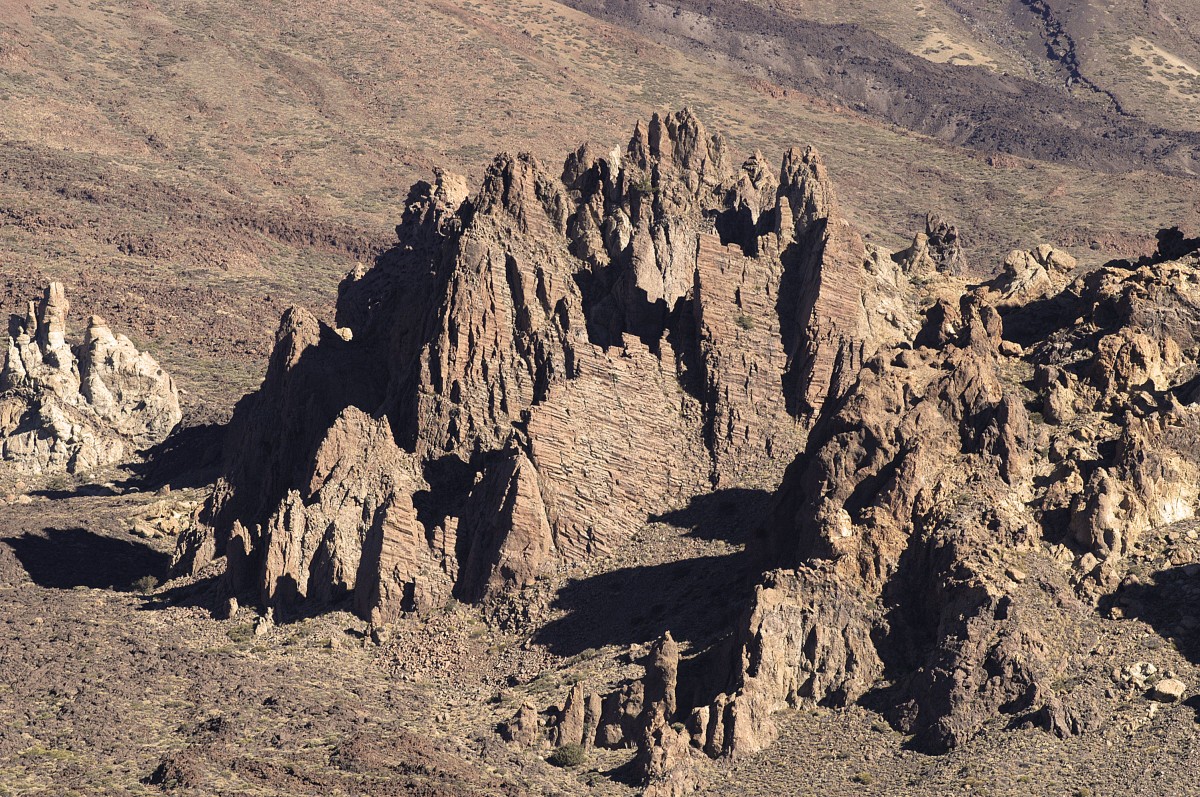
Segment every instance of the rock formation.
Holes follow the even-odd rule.
[[[647,518],[719,486],[774,489],[771,515],[754,542],[764,576],[728,646],[712,648],[704,687],[683,682],[682,649],[668,634],[646,656],[646,676],[591,693],[578,684],[545,716],[526,704],[504,732],[523,743],[636,748],[635,768],[651,794],[684,794],[694,788],[705,757],[748,755],[771,743],[776,712],[808,703],[836,707],[865,699],[925,751],[943,751],[967,741],[998,713],[1062,736],[1083,732],[1096,721],[1092,704],[1057,688],[1085,644],[1082,620],[1121,579],[1124,561],[1155,528],[1195,516],[1199,496],[1200,372],[1200,254],[1087,270],[1048,244],[1011,254],[997,278],[970,289],[958,229],[932,215],[910,249],[893,255],[868,246],[843,217],[823,162],[812,148],[789,149],[776,178],[759,152],[734,167],[726,144],[686,111],[637,125],[627,146],[600,154],[587,144],[570,154],[556,177],[529,156],[498,156],[475,194],[446,172],[410,191],[394,249],[341,285],[335,331],[298,309],[285,314],[263,386],[240,406],[231,427],[226,473],[203,511],[205,527],[182,542],[179,566],[193,571],[224,555],[228,593],[254,597],[284,618],[342,603],[377,625],[438,606],[449,594],[494,608],[621,546]]]
[[[1195,309],[1199,251],[1177,262],[1134,268],[1111,266],[1066,281],[1075,261],[1047,246],[1010,256],[999,279],[965,294],[957,306],[941,300],[930,307],[914,346],[902,343],[865,362],[852,389],[810,433],[807,446],[785,475],[768,529],[777,561],[790,566],[768,573],[741,633],[741,653],[728,694],[693,711],[693,744],[712,755],[754,753],[773,739],[772,712],[807,702],[840,706],[873,693],[888,673],[888,719],[926,751],[942,751],[971,739],[989,718],[1003,712],[1062,736],[1083,732],[1094,720],[1094,706],[1083,696],[1074,701],[1055,690],[1083,642],[1066,633],[1044,634],[1040,628],[1078,628],[1088,606],[1119,583],[1123,564],[1147,532],[1196,516],[1200,475],[1190,454],[1200,444]],[[1064,586],[1029,591],[1015,562],[1062,544],[1078,546],[1077,595]],[[1026,406],[1045,407],[1045,414],[1031,417]]]
[[[894,256],[895,260],[903,265],[905,271],[926,278],[935,273],[958,277],[963,277],[969,268],[957,226],[937,214],[929,214],[926,218],[925,231],[916,234],[910,247]]]
[[[256,591],[263,602],[286,614],[349,599],[360,614],[394,618],[397,606],[418,610],[422,601],[379,596],[454,594],[471,602],[496,598],[581,560],[614,551],[648,515],[670,509],[713,485],[774,487],[825,402],[847,390],[862,359],[914,332],[903,296],[909,285],[889,259],[868,248],[842,217],[820,156],[812,149],[790,151],[776,179],[759,153],[733,169],[723,137],[709,135],[693,114],[687,111],[637,124],[627,147],[600,155],[587,144],[568,156],[557,178],[529,156],[498,156],[475,194],[468,197],[463,179],[444,173],[411,189],[395,245],[372,270],[356,270],[341,285],[335,332],[297,308],[285,314],[263,387],[240,406],[231,425],[227,471],[202,514],[207,526],[181,544],[179,566],[192,571],[231,551],[228,586],[233,592]],[[355,465],[322,465],[335,451],[352,455]]]
[[[69,306],[62,283],[50,283],[40,303],[30,302],[25,319],[16,321],[16,337],[10,337],[0,368],[0,456],[22,471],[38,474],[60,472],[78,473],[123,461],[138,451],[162,441],[182,419],[175,383],[148,353],[140,352],[125,335],[115,335],[100,316],[91,317],[82,345],[73,347],[66,341]]]
[[[1022,305],[1060,291],[1067,283],[1067,275],[1078,266],[1074,257],[1049,245],[1043,245],[1029,251],[1013,250],[1003,263],[1003,271],[992,283],[995,293],[989,295],[989,300],[998,307]]]

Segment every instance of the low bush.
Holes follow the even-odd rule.
[[[582,745],[571,743],[562,746],[555,750],[547,759],[548,763],[558,767],[566,768],[580,766],[586,759],[586,752]]]

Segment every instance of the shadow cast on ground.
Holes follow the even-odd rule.
[[[1161,570],[1153,574],[1148,583],[1128,583],[1101,600],[1100,610],[1110,615],[1114,607],[1119,607],[1124,616],[1143,620],[1193,664],[1200,664],[1200,565],[1186,565]]]
[[[1099,609],[1108,615],[1118,606],[1125,617],[1140,619],[1149,624],[1166,643],[1171,645],[1193,664],[1200,664],[1200,565],[1191,564],[1160,570],[1154,573],[1148,582],[1128,583],[1101,600]],[[1194,696],[1183,702],[1196,712],[1196,721],[1200,724],[1200,696]]]
[[[109,483],[83,483],[64,488],[54,487],[33,491],[33,495],[55,500],[82,497],[103,497],[120,495],[133,488],[143,491],[154,491],[166,486],[173,488],[200,488],[213,484],[221,474],[221,457],[226,426],[206,423],[198,426],[178,428],[163,442],[141,452],[141,459],[121,465],[123,472],[129,476]]]
[[[158,489],[166,484],[174,488],[189,487],[203,487],[213,483],[220,474],[221,459],[227,427],[222,424],[204,424],[178,428],[164,441],[143,452],[143,460],[129,467],[136,477],[131,483],[144,489]]]
[[[747,543],[763,529],[763,521],[773,496],[768,491],[742,488],[726,488],[694,497],[685,508],[649,517],[650,522],[659,522],[689,530],[688,536],[703,540],[722,540],[732,543]]]
[[[141,543],[109,537],[81,528],[47,528],[40,534],[27,532],[21,536],[2,540],[10,547],[30,578],[39,586],[58,589],[82,587],[128,591],[135,589],[138,581],[148,576],[158,580],[165,576],[170,564],[170,556]]]
[[[752,596],[761,570],[751,545],[732,552],[702,556],[650,565],[628,567],[571,581],[559,590],[553,605],[566,613],[540,630],[534,639],[559,655],[569,656],[607,645],[628,645],[652,641],[668,630],[678,640],[696,649],[710,646],[732,633]],[[698,496],[686,508],[649,518],[653,522],[666,523],[688,531],[687,536],[710,541],[719,539],[736,544],[746,544],[759,528],[770,494],[756,490],[730,489]]]

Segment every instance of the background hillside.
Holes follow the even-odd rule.
[[[279,313],[294,301],[324,312],[343,273],[388,245],[407,188],[439,165],[477,178],[497,151],[527,149],[550,163],[586,139],[607,147],[625,143],[627,120],[688,104],[730,136],[733,152],[815,143],[827,157],[853,221],[887,247],[902,248],[930,210],[958,221],[975,269],[989,274],[1007,250],[1050,240],[1091,263],[1148,252],[1159,226],[1200,227],[1190,150],[1196,121],[1196,23],[1171,4],[1115,4],[1107,10],[1053,2],[1053,17],[1073,43],[1081,78],[1067,91],[1062,57],[1051,58],[1039,13],[994,12],[987,3],[714,3],[708,29],[682,32],[672,28],[694,5],[503,0],[499,2],[104,2],[5,1],[0,6],[0,251],[5,266],[4,309],[11,312],[48,276],[64,279],[79,313],[101,312],[153,349],[178,376],[194,418],[222,417],[236,396],[256,384]],[[959,125],[973,120],[996,135],[972,141],[942,129],[933,101],[948,88],[944,101]],[[1067,138],[1095,127],[1105,132],[1083,151],[1055,152],[1051,132],[1063,128]],[[755,26],[775,29],[777,59],[765,61]],[[1153,42],[1154,51],[1120,57],[1121,41]],[[987,102],[964,112],[954,106],[964,92]],[[831,22],[852,22],[829,51]],[[1147,145],[1147,125],[1171,127]],[[990,129],[988,112],[1006,121]]]

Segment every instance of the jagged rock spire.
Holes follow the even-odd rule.
[[[337,319],[349,334],[335,334],[298,313],[285,325],[261,392],[234,418],[232,438],[242,440],[208,509],[210,537],[186,542],[181,560],[193,569],[226,549],[236,522],[245,532],[251,575],[230,585],[235,591],[293,574],[295,590],[268,589],[264,597],[284,615],[304,603],[331,601],[340,589],[358,592],[363,579],[312,586],[317,542],[300,544],[339,503],[305,490],[311,459],[344,426],[343,409],[354,406],[387,423],[407,469],[424,480],[423,539],[440,576],[424,566],[401,573],[392,589],[444,595],[487,601],[563,567],[615,549],[648,513],[675,505],[713,483],[773,486],[803,440],[810,423],[779,390],[788,368],[814,371],[802,391],[817,406],[826,388],[841,390],[846,371],[883,340],[907,332],[902,322],[865,321],[842,304],[873,306],[881,278],[869,270],[864,246],[844,253],[839,242],[856,239],[839,219],[831,234],[832,188],[815,152],[796,150],[783,162],[783,188],[762,153],[753,153],[734,173],[723,136],[710,134],[687,109],[638,123],[623,150],[583,145],[566,157],[560,177],[553,177],[530,155],[498,155],[471,197],[446,172],[410,191],[395,247],[372,271],[355,271],[341,286]],[[783,243],[778,218],[789,211],[791,196],[802,217],[786,221],[793,240]],[[337,544],[369,571],[365,547]]]

